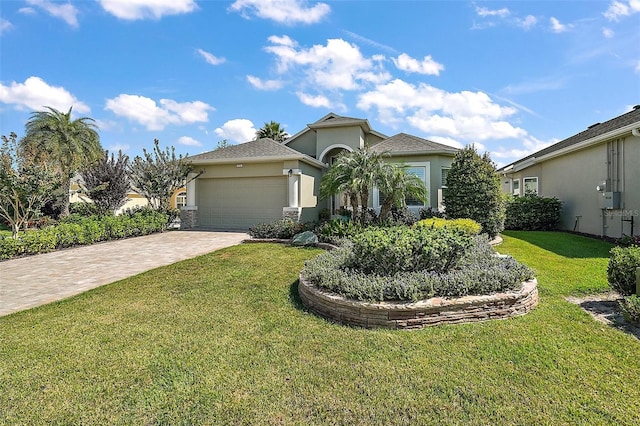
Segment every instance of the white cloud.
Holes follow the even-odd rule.
[[[465,143],[495,139],[520,138],[527,135],[526,131],[507,122],[508,117],[516,113],[516,108],[505,107],[495,103],[486,93],[465,91],[459,92],[447,92],[424,83],[413,84],[397,79],[386,84],[377,86],[374,90],[359,95],[357,107],[367,111],[373,108],[377,109],[379,118],[384,123],[393,125],[404,122],[428,134],[452,139]]]
[[[351,31],[343,30],[347,35],[362,43],[372,46],[380,50],[384,50],[393,54],[400,53],[396,49],[392,47],[378,42],[365,37]]]
[[[216,135],[223,139],[238,143],[246,142],[254,139],[257,129],[255,129],[254,125],[249,119],[233,119],[226,122],[220,127],[215,129]]]
[[[562,24],[557,18],[553,17],[550,18],[551,30],[555,33],[560,33],[568,31],[572,26],[571,24]]]
[[[190,146],[194,146],[198,147],[202,146],[202,143],[195,139],[191,137],[187,136],[183,136],[179,138],[178,137],[177,143],[183,145]]]
[[[122,151],[124,152],[130,149],[130,145],[128,144],[115,143],[115,144],[110,145],[108,148],[110,152],[115,152]]]
[[[542,141],[534,137],[528,135],[528,136],[518,141],[518,146],[506,147],[502,146],[491,152],[492,157],[512,161],[517,160],[539,151],[559,141],[559,139],[552,139],[548,141]]]
[[[304,104],[312,107],[321,108],[328,108],[326,109],[336,108],[340,110],[346,110],[346,106],[341,103],[334,103],[330,101],[327,97],[323,95],[319,95],[315,96],[299,91],[296,94],[299,100]]]
[[[212,65],[219,65],[227,61],[226,60],[226,59],[222,57],[217,57],[211,53],[206,51],[202,49],[197,49],[196,51],[204,58],[206,62]]]
[[[154,100],[143,96],[124,94],[120,94],[115,98],[107,100],[105,109],[109,110],[119,116],[127,118],[144,126],[149,130],[163,130],[168,124],[181,125],[208,121],[208,111],[215,109],[207,104],[200,101],[179,103],[173,100],[167,99],[161,99],[158,106]]]
[[[27,0],[28,4],[35,6],[45,11],[52,16],[63,20],[72,27],[77,28],[79,24],[77,19],[78,9],[70,3],[59,3],[47,0]]]
[[[251,85],[260,90],[270,91],[275,90],[282,88],[284,83],[279,80],[263,80],[257,77],[251,75],[247,75],[247,80]]]
[[[517,19],[517,25],[521,27],[526,30],[530,29],[537,24],[537,19],[535,16],[531,15],[527,15],[524,19]]]
[[[39,77],[31,76],[22,83],[12,82],[6,86],[0,83],[0,102],[15,105],[17,109],[21,109],[41,110],[46,106],[65,112],[72,106],[75,112],[85,114],[90,112],[89,106],[79,100],[65,89],[59,86],[51,86]]]
[[[611,38],[614,36],[614,32],[612,29],[604,27],[602,30],[602,33],[605,38]]]
[[[364,57],[357,46],[340,39],[329,39],[326,45],[315,45],[310,48],[298,48],[298,43],[286,36],[281,37],[271,36],[268,40],[273,44],[264,48],[266,51],[275,55],[277,62],[277,72],[282,73],[292,70],[299,70],[305,74],[307,78],[305,82],[317,89],[341,90],[354,90],[360,88],[362,83],[380,83],[389,80],[390,76],[382,67],[378,56],[370,58]]]
[[[9,21],[3,18],[0,18],[0,34],[4,33],[4,32],[8,31],[13,28],[13,24]]]
[[[35,9],[31,7],[25,7],[18,9],[18,12],[27,15],[33,15],[37,13]]]
[[[634,70],[635,70],[635,72],[640,74],[640,60],[637,60]]]
[[[440,71],[444,71],[444,65],[441,64],[432,59],[430,55],[424,57],[423,61],[419,61],[411,57],[405,53],[403,53],[396,58],[392,58],[393,61],[397,68],[404,71],[429,75],[439,75]]]
[[[128,20],[151,19],[159,19],[164,16],[190,13],[197,9],[198,7],[194,0],[98,0],[104,10],[120,19]]]
[[[627,2],[621,1],[616,0],[611,3],[608,8],[603,14],[609,21],[617,21],[624,17],[640,12],[640,0],[628,0]]]
[[[302,0],[236,0],[229,8],[230,10],[241,13],[244,18],[248,19],[250,15],[254,15],[260,18],[269,19],[282,24],[292,25],[300,23],[303,24],[312,24],[320,21],[329,14],[330,8],[328,4],[324,3],[318,3],[308,8],[307,2]]]
[[[496,16],[503,18],[509,15],[510,11],[506,8],[499,9],[495,10],[491,10],[485,7],[480,7],[476,6],[476,12],[479,16],[483,17]]]
[[[512,95],[535,93],[543,91],[556,90],[565,87],[568,77],[564,76],[558,77],[553,76],[539,79],[532,79],[521,83],[508,85],[500,91]]]

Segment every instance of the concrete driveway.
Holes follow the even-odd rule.
[[[231,232],[182,231],[173,231],[97,244],[0,262],[0,316],[52,302],[152,269],[170,264],[238,244],[249,237],[246,233]]]

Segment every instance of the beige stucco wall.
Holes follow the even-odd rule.
[[[623,233],[630,234],[630,224],[621,220],[633,215],[635,224],[634,233],[640,233],[640,138],[629,135],[624,138],[622,164],[623,169],[621,203],[620,210],[603,210],[603,194],[595,188],[607,179],[607,142],[536,164],[520,171],[501,175],[501,185],[504,193],[511,193],[511,179],[520,179],[520,187],[523,192],[523,177],[538,177],[538,185],[539,195],[547,197],[556,197],[562,201],[563,209],[560,228],[600,236],[619,238]]]
[[[327,161],[319,157],[329,147],[335,145],[343,145],[351,147],[354,150],[364,147],[364,134],[359,126],[349,126],[351,127],[327,128],[317,129],[317,142],[315,158],[321,161]]]

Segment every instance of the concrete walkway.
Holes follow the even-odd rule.
[[[240,243],[249,236],[243,233],[194,231],[173,231],[92,245],[0,262],[0,316],[52,302],[155,268],[191,258]]]

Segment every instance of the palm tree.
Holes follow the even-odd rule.
[[[360,219],[361,223],[365,224],[368,205],[370,188],[372,188],[378,178],[382,168],[383,163],[381,159],[382,154],[371,151],[367,148],[363,148],[349,153],[344,153],[339,156],[321,181],[320,194],[323,198],[342,192],[346,193],[350,199],[353,210],[353,218],[357,218],[358,208],[358,199],[359,197],[360,215]]]
[[[62,199],[62,211],[61,216],[67,216],[69,212],[69,194],[71,179],[74,174],[81,169],[92,164],[101,158],[104,152],[101,145],[97,127],[93,119],[86,117],[71,119],[72,106],[66,114],[51,107],[46,107],[45,111],[32,112],[29,121],[25,124],[26,136],[20,141],[22,152],[28,152],[41,161],[50,161],[59,169],[62,180],[62,187],[65,192]]]
[[[379,218],[382,222],[387,218],[393,206],[406,207],[406,198],[422,201],[426,201],[427,195],[427,190],[423,181],[413,174],[407,172],[406,167],[394,164],[385,164],[376,183],[381,195],[383,194]]]
[[[283,142],[290,137],[284,130],[279,123],[272,120],[268,123],[265,123],[264,126],[256,131],[256,139],[269,138],[275,141],[279,142]]]

